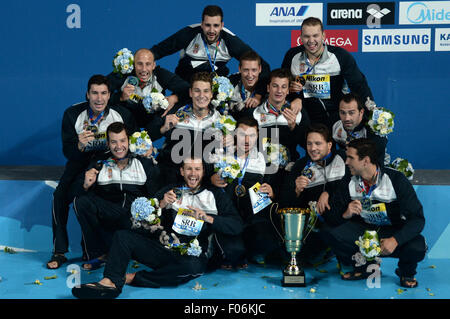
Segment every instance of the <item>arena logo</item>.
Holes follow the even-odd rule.
[[[436,28],[435,31],[435,51],[450,51],[450,28]]]
[[[256,3],[256,26],[289,26],[291,25],[300,26],[304,19],[311,17],[318,17],[322,19],[323,13],[323,3],[303,3],[299,4],[295,3]]]
[[[66,20],[66,24],[67,28],[72,29],[80,29],[81,27],[81,9],[79,5],[75,4],[69,4],[66,9],[66,13],[70,13]]]
[[[358,30],[325,30],[325,43],[329,45],[338,46],[343,48],[350,52],[358,52]],[[301,39],[300,34],[301,36],[301,30],[291,30],[291,47],[294,47],[302,45]]]
[[[361,3],[329,3],[327,7],[327,25],[366,25],[370,28],[380,28],[381,25],[388,25],[395,24],[395,2],[365,2]]]
[[[423,52],[430,51],[431,35],[431,29],[392,29],[384,30],[366,29],[363,30],[362,43],[362,52]]]
[[[450,24],[450,1],[425,1],[423,2],[400,2],[399,7],[399,24]]]

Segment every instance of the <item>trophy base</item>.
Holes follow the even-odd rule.
[[[289,274],[283,271],[282,286],[285,287],[306,287],[305,273],[302,269],[298,274]]]

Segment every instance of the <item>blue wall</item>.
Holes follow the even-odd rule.
[[[112,59],[116,51],[124,47],[135,50],[141,47],[150,47],[186,25],[200,22],[202,8],[211,1],[117,1],[51,0],[45,1],[11,1],[2,3],[3,16],[0,22],[1,38],[0,78],[2,118],[0,148],[0,165],[63,165],[65,161],[61,149],[60,129],[63,112],[71,104],[84,100],[87,81],[93,73],[108,74],[112,69]],[[396,13],[395,24],[381,28],[431,28],[431,52],[361,53],[362,26],[325,26],[326,29],[359,29],[359,50],[353,54],[368,80],[378,105],[387,107],[396,114],[395,131],[389,137],[388,152],[394,158],[398,156],[409,159],[416,169],[450,169],[449,127],[450,73],[450,52],[434,52],[434,29],[440,27],[450,29],[450,25],[432,25],[410,26],[398,25],[398,13]],[[292,26],[255,27],[255,3],[276,1],[241,0],[237,1],[216,1],[224,10],[225,25],[261,54],[273,68],[279,67],[285,53],[290,47]],[[72,12],[65,12],[70,4],[77,4],[81,9],[81,28],[68,28],[66,22]],[[174,70],[179,55],[175,54],[157,62],[163,67]],[[235,62],[230,64],[233,73],[238,69]],[[326,22],[326,3],[324,3],[324,22]],[[312,0],[308,3],[322,2]]]

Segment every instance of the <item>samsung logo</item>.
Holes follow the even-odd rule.
[[[394,52],[417,51],[430,51],[431,33],[431,29],[392,29],[388,30],[363,30],[362,45],[362,52]]]

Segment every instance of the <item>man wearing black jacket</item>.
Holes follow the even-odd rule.
[[[95,154],[103,152],[107,149],[106,140],[106,130],[110,123],[119,121],[124,123],[130,131],[134,131],[136,126],[134,119],[129,111],[119,106],[113,106],[109,104],[110,94],[109,81],[104,75],[94,75],[89,79],[86,96],[87,102],[75,104],[65,110],[62,123],[62,134],[63,152],[67,160],[64,172],[53,195],[52,208],[53,254],[51,259],[46,266],[51,269],[59,268],[67,260],[64,255],[68,250],[67,223],[70,203],[79,191],[74,183],[77,176],[84,171]]]
[[[218,234],[238,235],[242,230],[242,222],[229,197],[218,188],[205,188],[202,184],[202,179],[204,175],[204,166],[201,158],[189,157],[184,160],[180,172],[184,179],[184,184],[164,187],[156,195],[163,210],[161,217],[161,224],[165,229],[154,230],[146,235],[139,234],[135,232],[124,230],[115,233],[104,273],[104,277],[100,282],[81,285],[72,289],[73,296],[80,298],[116,298],[121,292],[125,284],[143,287],[177,286],[200,276],[205,272],[211,253],[210,245],[211,237]],[[136,273],[126,274],[128,263],[132,258],[150,267],[152,271],[140,271]],[[178,249],[172,249],[178,245],[188,244],[190,248],[193,240],[197,240],[199,248],[195,253],[188,250],[182,254]]]
[[[107,135],[109,152],[100,155],[93,160],[85,174],[83,185],[84,192],[75,198],[73,206],[82,231],[84,247],[89,261],[82,267],[87,270],[95,268],[105,260],[109,244],[103,233],[111,233],[119,229],[127,229],[131,228],[130,213],[130,208],[133,201],[139,197],[152,197],[158,189],[159,168],[153,163],[152,159],[136,156],[132,156],[129,152],[129,135],[123,123],[115,122],[108,126]]]
[[[130,110],[135,118],[139,127],[145,127],[152,118],[152,114],[156,114],[160,116],[166,115],[176,105],[184,105],[189,98],[189,83],[180,78],[179,76],[161,67],[156,65],[153,53],[149,49],[143,48],[136,51],[134,55],[134,68],[132,73],[127,78],[118,73],[111,73],[107,76],[111,82],[111,88],[112,94],[111,98],[112,104],[121,105]],[[146,109],[143,104],[145,97],[151,93],[156,92],[166,95],[166,90],[171,91],[171,95],[166,97],[168,104],[167,109],[158,110],[153,113],[149,113]],[[138,77],[138,83],[130,83],[130,77]]]
[[[355,242],[367,230],[376,230],[380,239],[381,256],[399,258],[398,267],[395,272],[400,278],[400,285],[409,288],[417,287],[418,281],[414,277],[418,263],[425,257],[426,248],[425,238],[421,235],[425,222],[422,206],[411,184],[401,172],[377,165],[376,148],[374,142],[366,138],[352,140],[348,145],[346,164],[352,174],[347,176],[343,180],[346,186],[334,194],[330,202],[331,210],[323,215],[335,226],[327,229],[324,237],[335,253],[340,265],[342,280],[356,280],[369,277],[368,264],[356,266],[352,258],[359,249]]]
[[[319,233],[324,220],[321,216],[325,211],[330,210],[329,197],[336,192],[346,172],[345,167],[345,163],[341,155],[332,150],[332,140],[331,135],[328,129],[324,124],[318,123],[314,123],[308,128],[307,135],[307,156],[296,161],[290,172],[288,177],[284,181],[280,195],[280,208],[289,207],[310,208],[309,202],[317,202],[317,212],[319,215],[315,221],[307,231],[308,236],[306,238],[305,244],[300,253],[300,258],[312,264],[323,261],[320,259],[328,246],[321,239]]]
[[[339,114],[340,120],[334,124],[332,132],[334,141],[336,142],[340,149],[345,150],[348,143],[352,140],[358,138],[368,138],[376,143],[378,164],[381,165],[385,165],[385,154],[387,142],[387,137],[382,137],[374,133],[367,125],[367,109],[363,107],[362,102],[356,94],[352,93],[348,93],[343,96],[339,104]]]
[[[156,60],[172,54],[178,51],[182,50],[182,56],[174,72],[184,79],[189,82],[192,75],[197,72],[214,72],[221,76],[228,76],[229,70],[225,64],[233,58],[238,59],[251,48],[233,33],[224,27],[223,16],[223,12],[221,8],[217,6],[211,5],[204,8],[202,15],[202,23],[189,26],[182,29],[151,48]],[[262,61],[262,77],[267,77],[269,73],[270,68],[266,61]]]
[[[342,48],[324,44],[325,36],[322,21],[317,18],[312,17],[304,20],[301,29],[302,33],[301,38],[303,45],[287,50],[281,66],[290,70],[296,80],[291,83],[290,92],[303,98],[303,104],[312,122],[319,122],[328,126],[330,130],[332,126],[338,119],[338,106],[346,85],[353,92],[357,93],[365,102],[368,96],[373,101],[372,94],[364,75],[360,70],[351,54]]]

